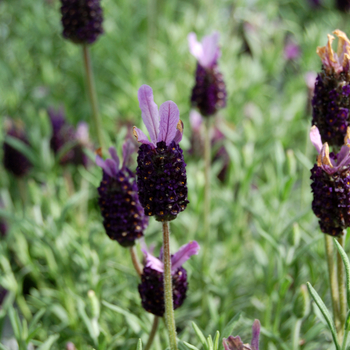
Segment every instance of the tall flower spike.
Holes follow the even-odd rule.
[[[63,37],[79,44],[92,44],[103,32],[102,24],[103,18],[102,10],[100,4],[100,0],[61,0],[61,8],[63,31]]]
[[[11,146],[5,139],[3,146],[3,163],[5,168],[16,176],[21,177],[27,174],[32,166],[31,162],[27,158],[26,156],[16,149]],[[6,135],[19,140],[24,144],[29,146],[29,142],[23,126],[19,123],[15,123],[12,119],[6,119],[5,122]]]
[[[159,110],[153,99],[153,92],[150,86],[142,85],[138,92],[139,105],[142,112],[142,118],[151,138],[150,142],[147,137],[141,130],[136,127],[133,128],[133,133],[137,140],[141,145],[138,152],[137,181],[140,201],[145,210],[145,214],[149,216],[155,216],[157,221],[170,221],[176,218],[178,214],[184,210],[189,202],[187,198],[187,182],[185,164],[182,150],[179,145],[182,138],[183,129],[183,125],[179,117],[179,111],[177,105],[172,101],[166,101],[160,106]]]
[[[145,310],[157,316],[162,317],[165,311],[164,298],[164,288],[163,275],[164,269],[163,262],[145,250],[143,250],[145,257],[145,266],[141,278],[141,282],[138,287],[143,306]],[[181,266],[193,255],[197,255],[200,248],[196,241],[193,241],[181,247],[171,258],[172,268],[173,302],[174,310],[181,306],[185,299],[188,286],[187,277],[187,271]]]
[[[332,146],[341,147],[346,132],[349,125],[350,91],[350,74],[349,70],[350,50],[350,41],[344,33],[338,29],[333,32],[338,38],[338,48],[336,54],[332,48],[332,43],[334,39],[333,35],[328,35],[328,42],[326,46],[317,48],[317,53],[320,57],[322,62],[322,70],[318,75],[315,84],[314,96],[312,100],[313,114],[312,125],[316,125],[318,128],[323,140]]]
[[[311,178],[312,182],[311,186],[314,197],[312,204],[312,208],[316,216],[318,217],[321,230],[325,233],[334,236],[340,236],[346,228],[350,226],[350,133],[350,128],[349,128],[342,147],[338,154],[329,153],[329,148],[327,142],[322,145],[321,136],[317,127],[313,126],[310,132],[310,138],[318,153],[317,163],[311,170]]]
[[[220,109],[226,106],[226,87],[221,73],[218,68],[217,61],[221,54],[218,44],[219,38],[219,34],[215,32],[211,35],[203,37],[201,44],[197,41],[196,33],[189,33],[188,38],[189,48],[191,53],[197,60],[197,67],[195,77],[196,82],[192,91],[191,102],[193,106],[197,107],[202,115],[207,117],[213,115]]]
[[[256,319],[253,324],[252,329],[252,337],[251,344],[244,344],[239,336],[234,337],[230,335],[226,340],[224,337],[223,341],[223,345],[225,350],[259,350],[260,325],[260,321]]]
[[[120,162],[115,149],[112,147],[108,150],[112,158],[104,160],[98,155],[96,157],[96,164],[102,168],[103,172],[103,177],[99,188],[98,189],[99,197],[98,201],[104,221],[103,223],[107,234],[111,239],[115,240],[124,247],[129,247],[135,244],[135,240],[143,236],[143,232],[146,228],[149,220],[144,215],[144,211],[139,201],[137,193],[137,187],[134,174],[126,165],[131,154],[134,150],[133,143],[129,140],[123,145],[123,164],[120,168]]]

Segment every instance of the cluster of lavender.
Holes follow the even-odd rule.
[[[312,190],[314,197],[312,204],[312,208],[319,221],[322,232],[334,236],[342,235],[344,230],[350,226],[350,131],[349,127],[350,89],[349,61],[350,47],[350,42],[343,32],[337,29],[334,33],[338,38],[338,49],[336,54],[332,48],[333,36],[329,35],[327,46],[318,48],[317,52],[322,61],[322,72],[318,74],[315,85],[314,96],[312,100],[313,111],[312,128],[309,136],[318,153],[317,162],[311,170]],[[341,147],[339,152],[329,152],[329,146],[333,146],[336,151]],[[322,140],[326,141],[322,146]]]
[[[92,145],[89,136],[88,127],[87,123],[83,122],[78,123],[78,125],[76,129],[66,121],[66,117],[62,108],[56,111],[49,107],[48,112],[52,128],[52,135],[50,141],[50,146],[56,156],[59,156],[59,161],[61,165],[73,164],[78,165],[82,165],[87,168],[89,164],[89,159],[83,149],[92,149]]]
[[[111,159],[103,160],[100,155],[96,155],[96,162],[103,170],[103,176],[99,189],[99,204],[104,221],[104,225],[106,232],[110,238],[117,241],[125,248],[135,244],[135,240],[142,237],[148,221],[146,217],[155,216],[156,220],[164,222],[175,219],[180,212],[184,210],[189,202],[187,198],[186,171],[183,153],[179,145],[182,138],[183,125],[179,117],[179,111],[177,105],[171,101],[164,102],[159,109],[154,101],[152,88],[144,84],[139,90],[138,97],[144,123],[151,137],[151,142],[140,129],[134,126],[133,131],[134,136],[141,145],[138,151],[137,164],[137,184],[135,178],[135,174],[125,165],[134,149],[130,140],[125,143],[123,149],[123,165],[119,170],[119,159],[114,149],[110,148]],[[162,252],[158,259],[144,249],[145,259],[145,264],[142,272],[139,290],[142,305],[145,310],[157,316],[162,317],[165,311],[164,288],[164,273]],[[190,242],[182,247],[171,257],[172,265],[173,309],[180,307],[185,299],[188,286],[186,270],[181,266],[192,255],[198,253],[199,245],[195,242]]]

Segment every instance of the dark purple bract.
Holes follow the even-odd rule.
[[[184,161],[182,150],[177,143],[173,141],[167,147],[165,141],[157,142],[157,147],[154,149],[150,146],[146,144],[141,145],[138,152],[137,183],[139,191],[139,198],[147,216],[155,216],[157,221],[170,221],[175,219],[179,213],[185,210],[188,203],[187,192],[186,164]]]
[[[149,267],[145,267],[141,278],[141,282],[138,287],[144,309],[149,312],[157,316],[162,317],[165,311],[164,296],[164,290],[163,273],[155,270]],[[185,299],[188,286],[186,270],[182,267],[180,267],[172,274],[173,296],[173,304],[174,310],[180,307],[183,303]]]
[[[61,7],[63,31],[63,36],[67,39],[80,44],[92,44],[103,32],[102,26],[103,18],[102,9],[100,5],[100,0],[61,0]]]

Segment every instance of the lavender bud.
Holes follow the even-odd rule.
[[[119,169],[119,160],[114,149],[110,148],[112,159],[108,159],[104,162],[100,156],[96,156],[96,162],[103,170],[103,177],[99,188],[98,189],[99,197],[98,202],[104,219],[103,223],[107,234],[111,239],[115,240],[124,247],[134,246],[135,240],[143,236],[143,232],[147,226],[148,222],[138,198],[135,176],[132,171],[125,166],[126,158],[125,156],[123,168]]]
[[[328,142],[330,146],[335,146],[339,147],[343,144],[343,140],[349,125],[349,112],[350,102],[349,98],[350,92],[349,56],[350,52],[350,42],[344,33],[339,30],[332,32],[338,36],[338,54],[334,53],[331,45],[335,37],[328,35],[328,45],[324,47],[318,47],[317,52],[322,61],[322,71],[317,75],[312,103],[313,111],[313,115],[312,124],[317,126],[324,142]]]
[[[103,32],[102,24],[103,18],[102,9],[100,5],[100,0],[61,0],[61,8],[63,31],[64,38],[68,39],[78,44],[92,44]]]
[[[21,177],[27,174],[32,166],[31,162],[27,158],[26,156],[16,149],[14,148],[5,140],[3,147],[3,163],[5,168],[16,176]],[[25,144],[29,146],[29,142],[26,134],[23,127],[15,124],[12,120],[8,119],[6,122],[6,134],[21,141]]]

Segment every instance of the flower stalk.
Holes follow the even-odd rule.
[[[341,321],[340,323],[339,304],[339,293],[337,277],[336,270],[334,262],[334,252],[333,239],[330,235],[325,235],[325,247],[327,259],[329,279],[332,303],[333,315],[334,321],[338,335],[339,337],[339,332],[341,331],[340,327]]]
[[[339,252],[337,252],[337,277],[338,281],[339,299],[339,315],[340,325],[338,335],[338,340],[341,345],[344,335],[344,327],[346,319],[347,308],[347,304],[345,284],[345,270],[343,262]],[[345,232],[344,235],[337,238],[340,245],[344,248],[345,236]]]
[[[131,246],[129,250],[130,252],[131,257],[133,265],[139,277],[141,277],[142,273],[142,268],[139,261],[136,253],[135,246]]]
[[[166,221],[162,223],[163,235],[163,252],[164,274],[164,290],[165,312],[165,319],[169,337],[170,349],[173,350],[177,350],[176,333],[174,313],[173,306],[173,295],[172,282],[171,267],[170,244],[170,237],[169,222]]]
[[[204,155],[205,161],[205,174],[204,197],[204,227],[205,227],[204,231],[205,237],[209,238],[210,226],[210,183],[211,161],[211,151],[210,128],[210,119],[206,117],[205,122],[205,151]]]
[[[84,65],[86,76],[86,83],[90,100],[92,112],[92,116],[97,139],[99,146],[103,148],[104,145],[103,140],[101,123],[98,108],[97,96],[96,92],[93,72],[91,60],[88,45],[84,44],[83,46],[82,44],[83,50]]]
[[[149,337],[146,345],[144,349],[145,350],[149,350],[151,347],[155,336],[158,328],[159,321],[159,317],[155,316],[154,317],[154,318],[151,331],[149,335]]]

